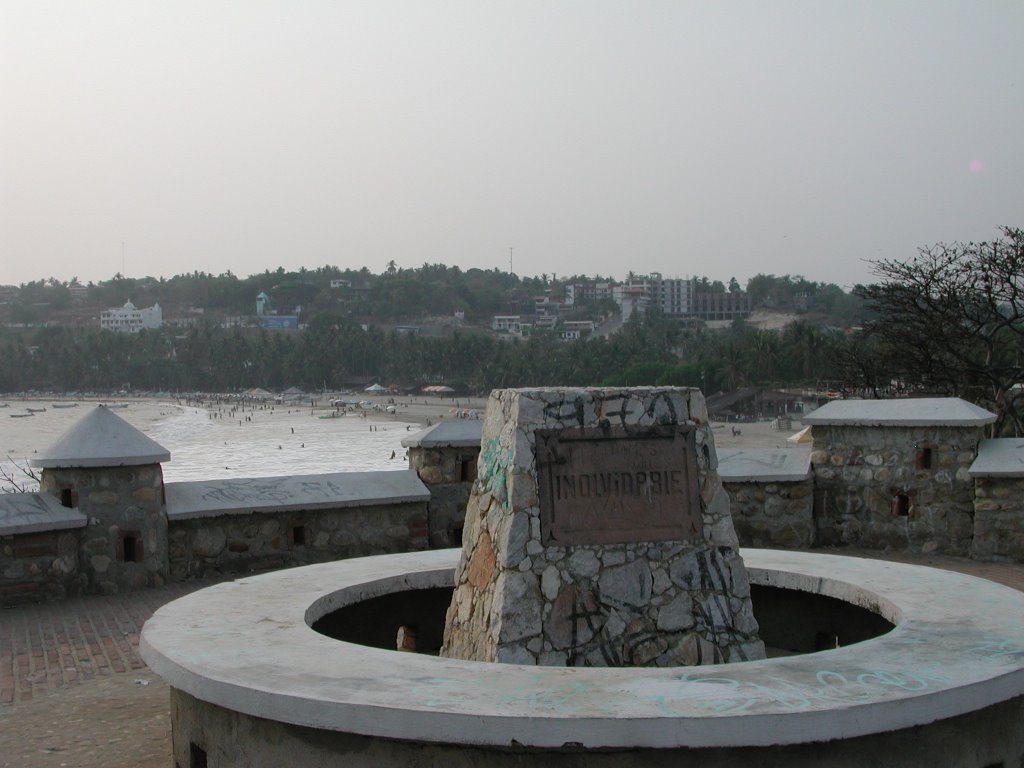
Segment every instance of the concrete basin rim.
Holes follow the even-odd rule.
[[[747,570],[751,585],[767,586],[819,595],[839,600],[876,613],[897,627],[904,619],[903,613],[898,604],[880,594],[858,584],[827,576],[808,574],[775,568],[751,567]],[[454,583],[454,569],[437,569],[413,571],[385,576],[353,584],[320,596],[309,605],[304,613],[304,621],[310,627],[322,617],[345,607],[386,595],[415,590],[452,587]]]
[[[503,715],[500,706],[484,706],[488,685],[478,685],[460,706],[435,706],[420,693],[402,696],[396,688],[392,700],[371,700],[337,688],[346,676],[330,675],[326,686],[305,687],[317,664],[258,680],[233,667],[208,663],[218,654],[191,660],[168,644],[168,629],[181,623],[175,612],[203,603],[209,591],[257,591],[249,599],[266,598],[260,614],[272,614],[284,624],[285,636],[305,644],[303,650],[338,663],[337,653],[322,656],[327,647],[343,653],[344,663],[363,673],[390,662],[406,680],[522,676],[545,677],[556,694],[565,681],[602,682],[608,687],[599,696],[635,696],[640,682],[671,683],[681,669],[702,678],[761,667],[785,675],[795,659],[867,657],[880,640],[924,627],[933,632],[935,624],[911,607],[909,618],[889,634],[834,651],[792,658],[693,668],[631,669],[544,668],[497,665],[486,676],[480,663],[439,659],[351,645],[316,634],[307,624],[313,605],[327,606],[334,596],[372,584],[381,595],[399,581],[426,585],[446,574],[449,584],[458,552],[450,550],[344,561],[273,573],[203,590],[164,606],[144,630],[139,650],[151,667],[174,687],[219,706],[298,725],[409,740],[509,746],[513,740],[521,745],[550,748],[573,742],[592,748],[697,747],[801,743],[870,734],[923,724],[1007,700],[1024,693],[1024,647],[1015,657],[1015,664],[971,670],[973,676],[930,691],[881,695],[869,700],[800,711],[760,706],[754,711],[651,715],[629,711],[616,715],[597,711],[557,712],[521,709]],[[868,569],[878,561],[821,554],[744,550],[751,572],[780,573],[778,562],[790,562],[800,580],[840,584],[835,568],[820,568],[822,557]],[[1024,596],[1014,590],[970,577],[900,563],[883,563],[882,572],[865,580],[891,582],[894,576],[930,572],[957,583],[977,582],[989,602],[1013,598],[1021,616]],[[321,576],[333,582],[349,580],[340,590],[319,582]]]

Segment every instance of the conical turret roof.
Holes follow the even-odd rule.
[[[169,451],[101,404],[88,413],[58,439],[30,461],[30,465],[41,468],[78,468],[132,466],[165,462],[171,460]]]

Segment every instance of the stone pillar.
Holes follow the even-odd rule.
[[[463,551],[447,616],[443,657],[526,664],[585,666],[694,665],[764,658],[752,610],[745,567],[739,555],[727,497],[716,470],[717,462],[702,393],[691,388],[497,390],[491,394],[484,422],[477,478],[466,511]]]

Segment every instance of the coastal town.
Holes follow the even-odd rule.
[[[830,648],[839,676],[865,677],[861,648],[876,645],[875,665],[909,665],[952,704],[953,714],[934,723],[912,696],[899,705],[926,753],[947,726],[965,730],[964,749],[1013,754],[1019,743],[995,744],[970,724],[979,708],[954,704],[969,678],[992,693],[984,710],[1009,725],[1024,692],[995,696],[990,667],[962,657],[947,628],[922,658],[886,657],[885,637],[915,631],[914,585],[970,596],[981,588],[949,574],[966,569],[1023,588],[1020,366],[1009,365],[1024,306],[1015,299],[1023,233],[1009,227],[991,248],[960,248],[963,271],[943,276],[949,289],[975,297],[978,274],[990,298],[989,316],[969,332],[942,337],[942,350],[962,374],[938,378],[931,357],[916,360],[909,347],[928,349],[938,316],[903,298],[917,287],[894,261],[875,264],[881,282],[855,290],[854,322],[841,329],[811,310],[833,287],[816,285],[760,327],[749,294],[768,284],[776,297],[795,281],[762,276],[730,291],[711,282],[711,305],[696,281],[630,276],[626,283],[532,281],[531,312],[494,316],[489,327],[474,328],[459,310],[458,325],[435,337],[410,324],[376,327],[339,297],[329,311],[277,315],[271,290],[257,293],[252,323],[165,325],[160,304],[139,311],[132,302],[101,312],[98,326],[9,324],[3,333],[25,366],[4,374],[21,385],[0,396],[8,458],[0,470],[0,601],[16,619],[0,637],[0,706],[31,722],[34,696],[99,679],[156,720],[138,744],[153,760],[235,763],[255,748],[274,764],[347,755],[346,739],[361,739],[379,764],[402,765],[426,748],[440,760],[469,744],[551,746],[535,737],[536,710],[503,681],[476,692],[474,676],[450,669],[453,698],[431,697],[436,725],[409,733],[408,695],[396,700],[393,686],[426,673],[419,658],[573,668],[738,665],[736,684],[801,690],[801,657]],[[261,576],[261,595],[279,606],[312,599],[289,574],[327,567],[365,601],[297,621],[287,610],[272,620],[304,651],[276,659],[278,641],[260,634],[261,619],[224,602],[213,585]],[[259,688],[241,666],[223,689],[220,670],[184,666],[181,611],[215,630],[203,658],[219,660],[237,628],[247,651],[271,659],[281,691],[240,702],[235,691]],[[136,593],[153,597],[103,657],[75,649],[94,634],[37,632],[28,622],[108,600],[117,612],[137,604]],[[563,742],[646,753],[676,728],[667,721],[652,739],[609,740],[592,723],[644,713],[651,694],[638,679],[613,714],[580,702],[578,729],[555,725]],[[336,712],[361,707],[366,685],[349,676],[368,664],[396,714],[348,734]],[[728,755],[742,732],[749,750],[763,738],[735,712],[736,724],[669,743],[681,755],[700,745]],[[364,595],[364,562],[411,586],[427,562],[438,568],[421,597]],[[769,708],[778,766],[806,740],[789,707]],[[849,726],[826,699],[814,707],[828,717],[816,732],[834,754],[856,753]],[[435,738],[466,704],[494,710],[496,731]],[[806,569],[823,574],[845,569],[848,584],[837,592],[781,588]],[[922,620],[1012,634],[1016,627],[987,628],[990,614],[970,609]],[[309,701],[322,715],[302,719],[303,738],[323,745],[311,750],[289,740],[297,701]],[[220,382],[227,368],[235,384],[218,391],[149,389],[154,381]],[[343,660],[329,696],[306,684],[337,650]],[[944,568],[893,572],[886,583],[874,582],[872,563],[895,559]],[[880,750],[891,726],[868,716],[852,731]],[[965,670],[963,681],[926,677],[936,655]],[[669,708],[680,724],[703,722],[684,691]],[[560,683],[543,672],[531,678],[531,698],[552,696]],[[863,686],[863,706],[882,708],[885,687]],[[265,736],[232,736],[248,724],[257,707]],[[269,350],[303,372],[297,376],[259,359]],[[1008,601],[1001,615],[1018,616],[1013,590],[982,598]],[[131,714],[111,712],[110,728],[136,730]],[[783,570],[766,580],[762,556]],[[89,686],[101,706],[109,689]],[[395,665],[375,653],[405,653]],[[928,250],[911,263],[924,273]],[[342,644],[321,649],[320,635]]]
[[[820,768],[1024,768],[1024,232],[1020,191],[1024,4],[1010,0],[882,3],[434,0],[123,3],[109,0],[7,0],[0,12],[0,768]]]

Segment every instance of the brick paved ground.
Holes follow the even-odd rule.
[[[173,584],[157,589],[112,596],[91,596],[52,603],[0,609],[0,768],[94,768],[166,768],[170,763],[169,695],[167,686],[150,672],[138,654],[138,639],[143,624],[160,605],[216,581],[209,580]]]
[[[143,669],[145,665],[138,654],[139,634],[144,623],[159,606],[214,581],[193,581],[173,584],[161,588],[122,595],[92,596],[51,603],[0,609],[0,704],[26,702],[49,691],[100,676]]]
[[[158,589],[121,595],[78,598],[55,603],[0,609],[0,768],[42,768],[73,767],[146,768],[169,765],[170,733],[167,686],[147,669],[138,654],[138,636],[144,622],[160,605],[215,581],[177,583]],[[868,551],[843,549],[835,553],[908,562],[972,574],[1024,590],[1024,564],[980,563],[966,559],[931,555],[882,554]]]

